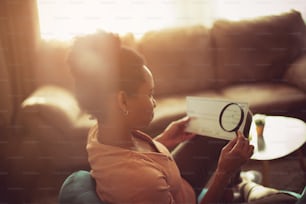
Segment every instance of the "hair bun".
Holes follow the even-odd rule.
[[[114,34],[103,31],[99,31],[95,33],[77,37],[75,40],[68,57],[68,62],[71,67],[71,71],[74,77],[96,76],[98,73],[113,70],[115,66],[117,66],[118,61],[118,57],[121,45],[119,36]]]
[[[113,75],[117,73],[121,45],[119,36],[114,34],[103,31],[99,31],[95,33],[77,37],[72,46],[68,58],[68,62],[70,65],[71,72],[75,80],[75,91],[76,97],[81,107],[94,116],[103,115],[105,111],[105,107],[102,105],[108,91],[111,91],[114,78]]]

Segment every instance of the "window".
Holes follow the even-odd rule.
[[[299,0],[218,0],[218,5],[216,11],[216,16],[219,18],[224,18],[232,20],[239,20],[245,18],[253,18],[251,17],[270,15],[288,11],[292,9],[296,9],[302,13],[306,13],[306,2]]]
[[[69,39],[76,35],[94,32],[98,29],[105,30],[121,34],[132,32],[136,37],[140,37],[145,31],[167,27],[181,26],[197,24],[202,24],[207,26],[211,26],[216,18],[226,18],[236,20],[262,15],[266,15],[290,10],[292,8],[302,11],[306,9],[301,0],[37,0],[40,22],[41,37],[45,39],[60,39],[64,40]]]

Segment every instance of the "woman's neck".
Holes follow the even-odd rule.
[[[134,147],[133,136],[131,132],[133,132],[131,130],[122,124],[121,125],[117,124],[115,124],[117,125],[98,122],[98,141],[103,144],[121,147],[131,149],[135,148]]]

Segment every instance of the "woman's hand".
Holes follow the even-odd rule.
[[[222,150],[220,155],[216,172],[228,175],[232,175],[233,173],[237,172],[244,163],[249,160],[252,155],[255,147],[249,144],[249,140],[246,139],[241,132],[238,132],[236,137],[227,144]]]
[[[204,197],[200,202],[202,204],[211,203],[215,203],[219,202],[222,197],[227,191],[225,191],[227,185],[232,175],[240,169],[241,165],[245,163],[250,158],[253,153],[254,147],[250,145],[248,140],[243,136],[241,132],[238,132],[236,137],[227,144],[222,150],[219,159],[217,168],[210,181],[208,186],[208,190]]]
[[[194,137],[196,135],[194,134],[185,132],[186,125],[187,125],[190,120],[190,118],[186,116],[186,117],[180,119],[173,122],[165,129],[163,133],[162,133],[154,139],[164,144],[169,150],[170,150],[174,149],[177,145],[184,141],[188,140]]]

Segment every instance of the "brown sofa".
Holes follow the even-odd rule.
[[[210,30],[200,26],[186,28],[172,29],[147,33],[138,44],[138,50],[144,54],[156,80],[156,94],[158,101],[155,118],[150,130],[160,130],[170,121],[185,114],[185,95],[196,95],[208,97],[229,98],[249,102],[252,112],[274,115],[285,115],[306,119],[306,104],[305,98],[306,84],[305,25],[299,13],[294,11],[275,16],[270,16],[237,22],[218,20]]]
[[[282,115],[296,117],[306,121],[306,27],[300,13],[295,10],[278,15],[262,17],[254,19],[235,22],[222,20],[217,21],[211,29],[201,26],[168,29],[148,32],[139,40],[134,40],[132,36],[123,39],[124,43],[132,46],[145,56],[148,67],[152,70],[156,83],[155,97],[157,101],[156,114],[151,126],[146,131],[154,136],[159,133],[173,120],[185,115],[185,96],[201,96],[219,98],[229,98],[235,100],[249,102],[252,112],[273,115]],[[22,117],[27,130],[27,137],[32,138],[39,141],[37,152],[38,156],[42,155],[49,159],[41,159],[40,170],[47,168],[51,171],[68,173],[74,170],[88,168],[85,147],[87,130],[96,122],[89,119],[88,115],[81,110],[76,101],[73,92],[73,83],[63,56],[69,46],[53,47],[45,42],[40,54],[44,53],[43,61],[41,57],[37,72],[39,85],[37,90],[25,100],[21,107]],[[56,188],[61,184],[63,177],[54,184]],[[45,64],[46,58],[51,62]]]

